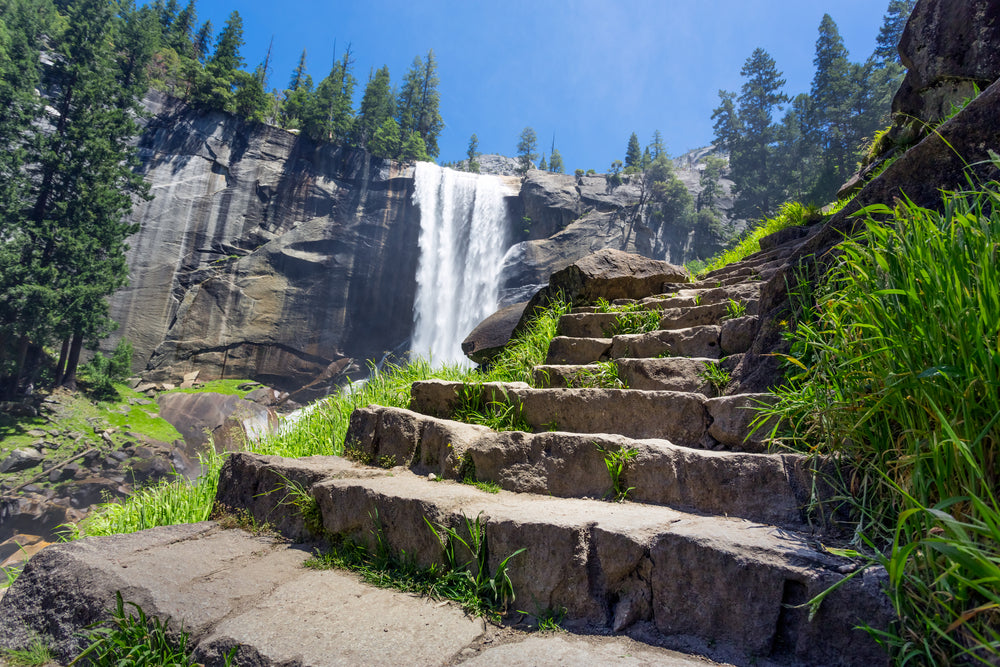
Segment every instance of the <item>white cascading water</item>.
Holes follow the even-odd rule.
[[[498,177],[459,172],[420,161],[415,166],[414,202],[420,211],[419,257],[411,353],[430,359],[436,364],[468,362],[461,350],[461,343],[474,327],[497,309],[499,276],[505,251],[508,224],[503,185]]]

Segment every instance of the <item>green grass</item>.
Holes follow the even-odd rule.
[[[509,561],[525,550],[519,549],[502,560],[493,573],[489,569],[486,525],[479,516],[474,519],[465,518],[463,530],[424,520],[442,547],[441,562],[423,568],[404,554],[393,552],[386,542],[376,515],[376,527],[372,532],[375,548],[371,550],[356,542],[335,537],[328,552],[318,554],[306,562],[306,566],[316,569],[344,569],[358,573],[364,581],[373,585],[457,602],[471,613],[497,621],[514,599],[514,591],[507,572]]]
[[[894,211],[882,205],[865,210],[865,234],[840,246],[839,261],[817,289],[814,308],[793,328],[788,385],[777,392],[779,404],[763,413],[781,415],[792,428],[783,436],[790,446],[848,460],[855,471],[846,490],[856,501],[861,529],[890,574],[890,595],[900,620],[882,639],[897,661],[924,664],[996,664],[1000,659],[1000,512],[995,490],[1000,487],[1000,184],[992,182],[966,192],[945,194],[941,213],[903,202]]]
[[[623,502],[627,499],[628,493],[635,487],[626,487],[625,476],[626,469],[632,460],[637,456],[638,452],[635,448],[628,447],[610,448],[606,449],[597,444],[597,449],[603,456],[612,486],[605,496],[610,498],[617,502]]]
[[[239,386],[253,381],[245,379],[219,379],[205,382],[191,388],[176,388],[163,393],[196,393],[209,392],[239,396],[241,399],[256,388],[256,386],[249,389],[239,389]]]
[[[0,656],[11,667],[36,667],[55,662],[55,657],[52,651],[42,638],[35,636],[27,648],[21,649],[0,649]]]
[[[154,616],[148,616],[137,604],[123,601],[121,592],[116,592],[116,605],[109,620],[88,626],[85,636],[88,646],[69,665],[74,665],[81,661],[99,667],[115,667],[149,665],[177,667],[193,667],[197,664],[192,657],[188,644],[190,632],[171,630],[169,618],[163,621]],[[234,647],[225,658],[225,665],[231,665],[238,647]]]
[[[200,460],[205,467],[205,472],[194,481],[179,477],[136,490],[130,497],[99,505],[81,524],[66,526],[69,540],[88,536],[129,533],[154,527],[204,521],[211,515],[220,472],[225,455],[215,453],[210,447],[207,455]]]
[[[795,202],[789,202],[782,205],[775,217],[763,220],[734,246],[706,260],[698,260],[687,264],[688,271],[700,278],[706,274],[742,260],[754,253],[760,251],[760,239],[764,237],[788,227],[801,225],[818,215],[814,209]]]
[[[648,333],[659,329],[662,314],[658,311],[625,311],[619,313],[613,322],[603,327],[603,333],[608,337],[619,335]]]
[[[620,376],[620,370],[616,361],[611,360],[603,362],[595,362],[596,369],[583,367],[568,378],[569,386],[579,388],[606,388],[623,389],[628,388],[628,383]]]
[[[710,385],[717,394],[721,394],[725,387],[730,383],[731,379],[730,373],[724,369],[717,363],[708,363],[699,375],[702,380]]]

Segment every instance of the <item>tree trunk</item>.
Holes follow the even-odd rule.
[[[68,357],[66,370],[61,384],[66,387],[72,390],[76,390],[76,372],[82,347],[83,339],[82,333],[76,331],[73,335]]]
[[[28,337],[23,335],[19,338],[15,361],[15,368],[12,377],[12,381],[8,388],[8,400],[13,400],[16,396],[21,380],[28,349],[29,343]]]
[[[65,370],[70,344],[70,338],[66,337],[63,341],[59,359],[56,370],[56,375],[53,387],[57,387],[61,385],[63,379],[65,374]]]

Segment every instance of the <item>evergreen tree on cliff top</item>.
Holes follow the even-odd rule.
[[[193,103],[201,108],[234,111],[233,89],[236,82],[236,72],[244,63],[239,50],[244,45],[242,22],[239,12],[234,10],[231,14],[217,40],[214,53],[207,62],[203,70],[198,73],[192,97]]]
[[[0,302],[6,303],[0,323],[5,337],[17,339],[18,352],[7,388],[16,388],[29,344],[36,348],[55,340],[64,340],[58,372],[72,386],[82,344],[97,341],[111,330],[106,297],[126,283],[125,240],[137,227],[122,220],[132,207],[134,198],[145,196],[149,188],[133,170],[137,163],[133,140],[138,131],[139,100],[147,87],[144,57],[148,59],[148,40],[142,36],[144,15],[125,6],[122,16],[115,16],[107,0],[76,0],[69,9],[67,27],[56,47],[50,73],[52,127],[42,133],[37,120],[26,128],[25,145],[31,148],[28,161],[36,166],[25,210],[14,219],[15,233],[4,240],[3,259],[17,258],[20,269],[15,277],[4,271],[0,280]]]
[[[358,115],[354,122],[352,133],[353,145],[373,151],[369,143],[381,126],[394,116],[395,104],[391,88],[390,72],[387,66],[382,66],[369,79],[362,98]]]
[[[349,46],[340,60],[335,63],[327,77],[322,80],[312,95],[308,97],[302,115],[302,129],[306,135],[316,140],[346,143],[351,133],[353,120],[353,93],[357,81],[351,72],[352,60]]]
[[[437,89],[439,82],[436,71],[436,62],[433,50],[429,50],[424,59],[416,57],[405,77],[397,101],[396,117],[401,134],[405,137],[414,132],[418,134],[426,147],[428,156],[435,157],[439,154],[438,139],[444,126],[439,110],[440,96]]]
[[[811,102],[808,140],[823,156],[811,199],[815,201],[828,201],[834,197],[839,187],[853,171],[855,162],[851,107],[852,98],[859,93],[855,79],[851,77],[852,69],[848,54],[836,24],[828,13],[822,19],[816,44],[814,61],[815,69],[810,95]]]
[[[554,144],[554,136],[553,138],[550,150],[549,171],[553,173],[564,173],[564,164],[560,153]]]
[[[637,135],[633,132],[628,141],[624,163],[627,173],[640,170],[642,159],[642,152]]]
[[[520,134],[517,146],[517,151],[518,165],[517,170],[523,177],[531,167],[534,161],[539,156],[536,152],[537,140],[537,136],[533,128],[529,127],[525,127]]]

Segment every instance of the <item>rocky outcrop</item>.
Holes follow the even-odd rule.
[[[366,152],[313,142],[277,128],[244,122],[228,114],[199,112],[153,92],[146,102],[153,114],[139,143],[142,171],[151,184],[152,201],[139,204],[131,217],[142,229],[129,242],[130,285],[112,298],[112,316],[122,324],[120,332],[134,343],[136,363],[153,379],[177,378],[192,369],[200,369],[203,377],[252,377],[280,387],[299,388],[348,360],[374,358],[405,343],[411,330],[418,227],[411,209],[412,168],[370,157]],[[338,381],[335,373],[314,395]]]
[[[905,78],[893,101],[892,111],[930,123],[939,120],[952,110],[952,106],[973,95],[973,85],[983,90],[1000,77],[1000,5],[992,0],[923,0],[916,4],[902,35],[899,47],[901,60],[908,70]]]

